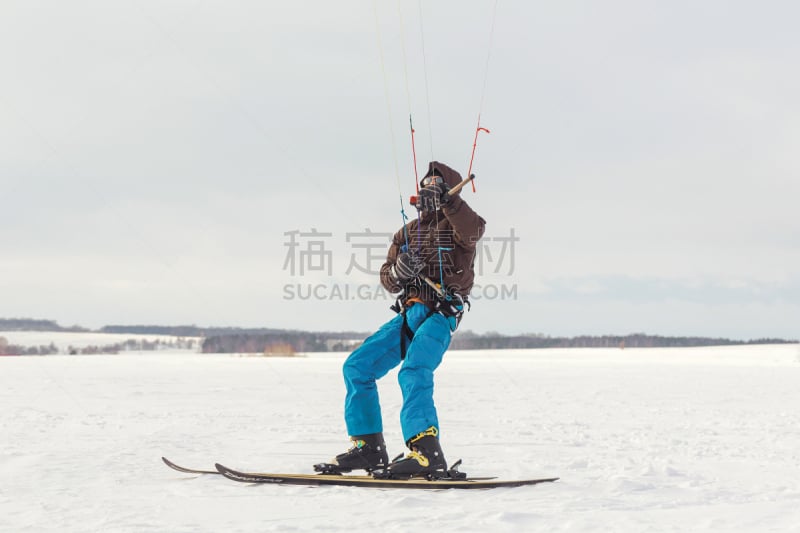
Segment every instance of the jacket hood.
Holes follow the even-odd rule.
[[[447,184],[451,188],[459,184],[462,180],[461,175],[456,171],[443,163],[436,161],[430,162],[426,176],[437,175],[441,176]]]

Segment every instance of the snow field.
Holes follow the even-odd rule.
[[[505,478],[561,476],[561,482],[533,487],[479,491],[372,490],[341,487],[306,488],[239,484],[214,476],[197,477],[172,471],[160,462],[161,454],[188,467],[211,468],[216,461],[238,468],[265,471],[310,472],[312,463],[326,460],[348,447],[341,413],[344,393],[340,367],[345,354],[312,354],[292,359],[175,353],[0,358],[0,531],[173,531],[349,531],[356,527],[395,532],[430,526],[439,531],[800,531],[800,349],[796,345],[687,349],[450,352],[437,373],[436,399],[442,427],[442,444],[448,460],[464,459],[463,470],[474,475],[495,475]],[[400,400],[395,371],[379,382],[390,456],[403,452],[398,420]]]

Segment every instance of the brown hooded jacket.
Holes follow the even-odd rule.
[[[452,196],[449,203],[436,213],[423,213],[418,220],[412,220],[395,234],[388,252],[386,262],[381,266],[380,275],[381,283],[389,291],[393,293],[406,289],[406,294],[420,297],[427,302],[433,302],[436,294],[423,285],[421,292],[418,286],[403,286],[396,283],[390,272],[399,254],[406,249],[410,252],[419,253],[425,262],[426,266],[422,273],[435,282],[444,284],[444,287],[466,299],[474,283],[474,263],[477,244],[485,230],[485,220],[474,212],[458,193]],[[451,189],[463,180],[459,173],[446,165],[435,161],[429,164],[428,176],[437,171]]]

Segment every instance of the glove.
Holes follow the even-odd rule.
[[[445,206],[452,200],[451,196],[447,194],[450,188],[442,179],[438,179],[431,184],[420,189],[418,199],[417,206],[423,211],[438,211],[441,207]]]
[[[390,269],[391,274],[398,283],[404,283],[418,276],[418,274],[425,268],[425,263],[420,256],[404,252],[398,256],[395,264]]]

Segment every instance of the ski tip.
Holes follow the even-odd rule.
[[[253,474],[244,472],[227,467],[219,463],[215,463],[215,467],[218,473],[228,479],[241,482],[260,482],[259,479],[263,474]],[[266,477],[270,477],[268,474]]]
[[[187,468],[179,465],[162,456],[161,458],[164,463],[170,468],[179,472],[190,474],[216,474],[219,472],[208,470]]]

